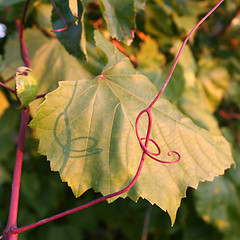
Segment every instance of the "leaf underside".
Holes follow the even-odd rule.
[[[37,115],[29,125],[36,130],[36,135],[39,140],[39,153],[46,155],[51,164],[51,170],[59,171],[62,181],[66,181],[73,191],[74,195],[78,197],[88,189],[92,188],[104,195],[118,191],[128,185],[136,173],[141,157],[142,151],[137,140],[134,125],[138,113],[147,107],[158,92],[149,79],[135,70],[128,58],[117,50],[115,46],[106,40],[100,33],[96,32],[95,37],[96,44],[108,56],[108,65],[103,69],[102,74],[91,80],[69,81],[61,82],[56,90],[48,94],[44,103],[40,106]],[[178,151],[181,156],[180,162],[168,165],[159,163],[147,157],[145,161],[143,169],[137,182],[131,190],[120,196],[124,198],[128,196],[136,202],[141,196],[169,213],[171,220],[175,221],[176,213],[182,198],[185,197],[187,187],[197,188],[199,181],[213,180],[215,176],[222,174],[233,162],[229,145],[223,137],[213,135],[207,131],[198,127],[188,118],[182,114],[169,101],[160,99],[152,109],[153,119],[153,124],[151,136],[161,147],[161,160],[168,160],[176,156],[167,156],[168,151]],[[139,124],[139,130],[142,137],[146,136],[147,120],[144,115]],[[154,151],[153,145],[148,147]]]

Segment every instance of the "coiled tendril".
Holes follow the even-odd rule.
[[[157,159],[155,156],[159,156],[161,154],[161,150],[159,146],[154,140],[150,138],[150,134],[152,125],[152,118],[151,109],[165,89],[172,75],[177,63],[178,63],[181,53],[188,40],[193,33],[205,20],[207,18],[212,14],[224,0],[220,0],[212,9],[212,10],[207,13],[195,26],[190,32],[187,36],[182,45],[174,62],[170,72],[162,88],[156,97],[149,106],[148,108],[140,112],[136,119],[135,125],[137,138],[138,138],[140,145],[144,153],[154,160],[163,163],[172,164],[170,163],[175,163],[179,161],[181,157],[179,153],[175,151],[170,151],[168,152],[168,156],[172,156],[172,152],[178,156],[178,159],[173,161],[165,161]],[[147,136],[143,138],[142,139],[139,135],[138,128],[138,124],[140,117],[145,113],[147,113],[148,117],[148,123]],[[147,147],[150,140],[156,147],[157,149],[157,153],[150,152]],[[142,140],[145,140],[145,144],[143,144]]]
[[[173,153],[177,155],[178,156],[178,160],[168,161],[161,160],[155,157],[158,156],[161,154],[161,150],[159,146],[156,141],[150,138],[150,134],[152,125],[152,120],[151,107],[150,107],[146,109],[142,111],[141,111],[137,117],[135,125],[137,138],[138,138],[140,145],[145,154],[154,160],[158,162],[163,163],[169,164],[178,162],[179,161],[181,157],[179,153],[175,151],[170,151],[168,152],[168,156],[171,156],[172,154]],[[148,125],[147,136],[141,138],[138,131],[138,124],[140,117],[145,113],[147,113],[148,119]],[[153,143],[157,149],[157,152],[152,152],[147,149],[149,141]],[[145,140],[145,144],[144,145],[143,140]]]

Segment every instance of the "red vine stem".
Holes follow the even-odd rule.
[[[57,13],[61,18],[64,22],[65,23],[65,27],[63,28],[62,28],[55,30],[51,30],[51,32],[61,32],[67,29],[68,28],[68,24],[66,20],[58,10],[55,5],[53,1],[54,0],[50,0],[53,7]]]
[[[8,86],[1,82],[0,81],[0,85],[5,88],[11,92],[16,95],[16,94],[15,90],[14,90]]]
[[[37,95],[36,98],[37,99],[45,97],[48,93],[44,93],[44,94]]]
[[[145,113],[147,113],[149,123],[148,132],[152,131],[151,130],[152,124],[152,115],[151,110],[154,105],[157,101],[165,89],[169,81],[178,62],[183,49],[190,37],[201,24],[215,11],[224,0],[221,0],[197,23],[187,36],[182,45],[175,60],[168,76],[162,88],[156,97],[148,107],[148,108],[140,112],[138,116],[137,117],[135,125],[137,137],[139,141],[141,147],[144,152],[151,158],[156,161],[163,163],[168,163],[166,164],[174,163],[178,162],[180,159],[180,155],[178,152],[174,151],[169,151],[168,154],[169,156],[173,153],[177,155],[179,159],[172,161],[166,161],[160,160],[153,156],[159,156],[161,152],[160,148],[156,142],[148,137],[144,138],[141,138],[138,131],[138,123],[141,116]],[[157,148],[158,153],[153,153],[148,150],[146,145],[149,141],[153,143]],[[145,140],[145,144],[143,144],[142,140]]]
[[[19,34],[20,43],[21,51],[21,56],[24,62],[24,64],[26,67],[30,67],[31,63],[29,59],[28,51],[26,45],[25,41],[23,37],[24,25],[25,25],[26,15],[30,0],[26,0],[26,5],[25,3],[24,11],[22,19],[22,21],[16,20],[17,29]]]
[[[129,185],[123,189],[117,192],[101,197],[88,203],[84,204],[80,206],[66,211],[48,218],[44,219],[32,224],[19,228],[13,229],[12,232],[16,234],[23,232],[36,227],[65,216],[71,214],[89,207],[108,199],[119,195],[126,192],[127,191],[133,187],[133,186],[136,182],[140,174],[144,161],[144,156],[145,154],[143,153],[138,169],[135,176]]]
[[[6,83],[14,79],[15,75],[12,76],[7,79],[2,82],[5,83]]]
[[[21,111],[21,120],[20,129],[17,148],[15,165],[13,177],[12,190],[9,214],[7,226],[4,232],[4,235],[7,240],[13,240],[17,239],[17,234],[13,233],[11,229],[16,228],[17,224],[18,207],[19,199],[19,193],[20,187],[21,175],[23,156],[24,145],[27,126],[29,115],[29,109],[24,107]]]
[[[119,195],[126,192],[133,187],[137,180],[139,176],[142,169],[145,157],[147,155],[157,161],[167,163],[172,163],[176,162],[180,160],[180,155],[174,151],[170,151],[167,155],[174,153],[178,155],[178,159],[174,161],[168,162],[156,159],[156,158],[152,156],[157,156],[161,153],[160,148],[154,140],[150,139],[150,135],[152,123],[151,109],[158,99],[166,87],[169,81],[183,49],[183,48],[191,35],[204,20],[225,0],[221,0],[198,24],[194,27],[185,40],[179,52],[171,70],[168,77],[163,86],[161,90],[157,96],[149,106],[149,107],[141,112],[138,116],[136,120],[136,131],[138,139],[143,150],[143,152],[139,166],[137,171],[133,179],[129,185],[121,190],[111,194],[104,196],[75,208],[66,211],[48,218],[44,219],[32,224],[19,228],[16,227],[16,221],[17,211],[18,199],[14,198],[14,206],[11,211],[13,217],[10,218],[8,226],[15,226],[15,228],[10,228],[10,235],[14,237],[9,240],[17,239],[15,236],[20,233],[36,227],[57,219],[84,209],[94,205],[105,200]],[[138,122],[142,114],[147,113],[148,117],[148,124],[147,133],[145,138],[140,138],[138,131]],[[157,153],[152,153],[147,149],[149,141],[153,143],[157,147],[158,151]],[[26,128],[23,130],[22,124],[26,124],[27,120],[25,115],[22,116],[22,121],[20,133],[24,132],[24,136],[20,137],[24,139]],[[14,176],[17,175],[20,183],[19,172],[18,174],[14,174]],[[142,143],[142,140],[145,140],[145,144]],[[20,194],[17,190],[15,194]],[[21,144],[24,143],[19,143],[19,149]],[[22,168],[18,166],[17,169]],[[21,145],[21,148],[23,148],[23,145]],[[9,230],[9,228],[6,229]]]

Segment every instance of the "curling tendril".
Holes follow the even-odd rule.
[[[172,156],[172,153],[176,154],[179,158],[177,160],[169,161],[165,161],[157,159],[155,156],[159,156],[161,154],[161,150],[158,144],[154,140],[150,138],[150,134],[152,125],[152,116],[151,109],[159,98],[165,89],[169,81],[178,62],[183,49],[190,37],[194,32],[205,20],[207,18],[215,11],[224,0],[220,0],[212,9],[212,10],[207,13],[195,26],[187,36],[182,45],[174,62],[170,72],[162,88],[159,92],[155,99],[154,99],[148,107],[148,108],[140,112],[136,119],[135,125],[136,133],[139,142],[142,149],[145,154],[154,160],[159,162],[168,164],[175,163],[179,161],[181,157],[179,153],[175,151],[170,151],[168,152],[168,156]],[[147,136],[143,138],[140,137],[138,130],[138,124],[140,117],[145,113],[147,113],[148,117],[148,123]],[[156,147],[157,149],[157,153],[150,152],[147,147],[150,140]],[[145,144],[141,141],[145,140]]]

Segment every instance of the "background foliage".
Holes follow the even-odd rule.
[[[171,229],[168,215],[156,206],[150,207],[147,201],[140,199],[137,204],[127,199],[119,199],[110,205],[103,203],[81,212],[22,234],[19,239],[43,238],[48,239],[141,239],[145,214],[151,212],[149,230],[149,239],[239,239],[240,201],[240,176],[239,172],[240,134],[240,57],[239,46],[240,18],[239,14],[240,4],[239,0],[226,0],[222,5],[201,27],[184,50],[179,64],[163,96],[172,102],[198,125],[214,133],[222,133],[231,144],[236,167],[228,170],[224,176],[218,177],[212,182],[201,183],[197,190],[188,189],[187,199],[183,199],[175,224]],[[215,1],[192,1],[148,0],[144,8],[144,1],[121,1],[120,9],[117,1],[78,1],[77,19],[70,13],[75,8],[65,11],[67,22],[78,21],[81,25],[84,16],[80,14],[85,11],[84,24],[80,29],[86,29],[73,36],[76,43],[70,46],[66,44],[66,33],[69,37],[75,26],[69,27],[65,33],[57,33],[58,43],[50,30],[65,26],[55,14],[49,1],[31,1],[28,13],[28,19],[24,35],[35,75],[40,79],[40,94],[57,88],[57,81],[81,79],[89,79],[100,73],[107,60],[99,49],[96,53],[93,38],[93,29],[100,29],[106,38],[112,36],[124,41],[119,42],[114,41],[130,58],[135,68],[145,74],[160,89],[182,42],[189,31],[201,16],[209,10]],[[69,188],[61,182],[58,174],[49,171],[49,163],[36,152],[38,142],[34,139],[34,132],[28,131],[26,143],[20,201],[19,226],[25,225],[97,197],[90,189],[77,201],[73,196]],[[13,97],[6,91],[1,88],[0,93],[0,219],[0,228],[1,232],[6,224],[19,122],[19,111]],[[21,19],[25,2],[18,0],[0,0],[0,22],[7,26],[6,36],[0,39],[0,72],[2,82],[14,74],[17,67],[23,65],[20,54],[19,45],[14,19]],[[39,100],[31,103],[31,114],[35,115]],[[120,11],[112,12],[109,4],[113,4]],[[118,12],[128,9],[128,14],[122,15]],[[134,26],[137,30],[132,40],[132,30]],[[89,60],[82,64],[85,58]],[[75,56],[69,55],[75,52]]]

